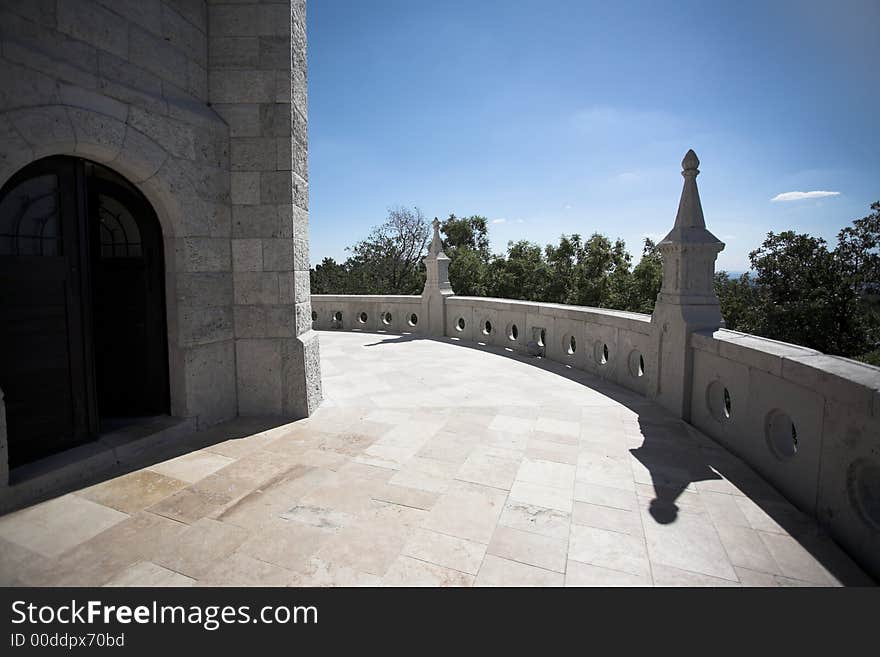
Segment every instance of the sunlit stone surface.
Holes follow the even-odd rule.
[[[273,429],[256,419],[240,419],[193,438],[202,449],[180,444],[180,456],[0,518],[0,585],[311,585],[760,586],[866,584],[872,583],[834,543],[741,461],[649,400],[562,365],[477,345],[389,334],[322,332],[323,405],[311,418]]]

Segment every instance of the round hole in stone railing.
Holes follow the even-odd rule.
[[[318,312],[313,310],[311,313],[311,317],[313,322],[317,320],[318,316]]]
[[[463,317],[459,317],[456,323],[455,327],[457,331],[462,332],[464,329],[466,325],[465,319]]]
[[[508,324],[507,333],[508,338],[512,341],[516,341],[518,337],[518,328],[515,323]]]
[[[342,311],[335,311],[332,316],[332,320],[336,322],[342,322],[343,318],[343,314]]]
[[[386,311],[381,315],[383,324],[388,325],[392,323],[393,318],[391,313]]]
[[[570,335],[564,340],[564,344],[568,355],[573,355],[576,353],[577,347],[576,339],[574,335]]]
[[[633,350],[630,354],[629,359],[629,369],[632,376],[636,378],[644,376],[644,359],[641,353],[637,350]]]
[[[715,380],[707,386],[706,398],[706,402],[709,412],[717,421],[722,423],[730,420],[732,411],[732,407],[731,396],[728,389],[719,380]]]
[[[543,348],[546,344],[546,329],[542,328],[539,333],[537,344]]]
[[[367,322],[368,318],[368,316],[366,312],[362,312],[358,315],[358,319],[359,323],[363,324]]]
[[[880,462],[866,458],[859,458],[852,463],[847,470],[846,484],[850,502],[867,525],[875,530],[880,530]]]
[[[798,450],[798,435],[796,426],[789,415],[778,409],[773,409],[767,416],[765,423],[765,432],[768,443],[777,457],[783,460],[789,459],[795,456]]]
[[[484,323],[483,329],[482,331],[484,335],[490,335],[492,332],[492,325],[491,321],[487,320]]]
[[[409,318],[407,323],[411,326],[416,326],[418,322],[418,317],[416,313],[412,313]]]

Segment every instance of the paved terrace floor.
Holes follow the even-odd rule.
[[[230,422],[197,437],[202,448],[0,518],[0,581],[4,584],[61,585],[640,585],[768,586],[862,584],[871,582],[817,527],[742,463],[693,428],[673,418],[649,401],[562,365],[476,346],[392,334],[321,333],[324,403],[311,419],[269,429],[256,420]]]

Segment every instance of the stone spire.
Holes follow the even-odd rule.
[[[662,285],[653,314],[652,323],[658,342],[658,370],[656,396],[660,403],[686,420],[690,419],[691,388],[693,373],[692,351],[690,347],[691,334],[697,331],[713,331],[723,326],[719,302],[714,289],[715,260],[725,245],[707,229],[696,182],[699,160],[693,150],[689,150],[682,161],[684,183],[674,227],[658,245],[663,261]]]
[[[426,270],[426,280],[422,295],[422,311],[425,330],[430,336],[440,337],[444,336],[446,319],[445,304],[445,298],[454,295],[448,275],[450,260],[442,250],[442,242],[439,235],[440,223],[436,217],[433,222],[433,238],[428,250],[428,254],[424,259]]]

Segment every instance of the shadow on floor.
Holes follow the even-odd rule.
[[[637,414],[643,442],[640,447],[629,450],[632,456],[648,470],[654,490],[654,497],[648,505],[648,513],[659,524],[676,523],[680,510],[679,499],[698,482],[717,482],[717,491],[724,491],[727,482],[744,494],[803,547],[834,576],[845,585],[871,585],[875,584],[812,518],[799,510],[779,492],[750,468],[746,463],[691,425],[673,416],[653,401],[588,372],[548,359],[482,343],[449,338],[430,338],[411,334],[386,338],[365,346],[377,346],[423,340],[441,342],[493,354],[528,364],[578,383],[623,405]]]

